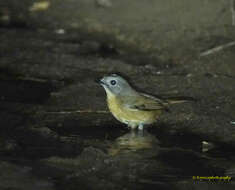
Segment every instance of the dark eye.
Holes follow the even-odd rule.
[[[111,80],[110,83],[111,85],[115,85],[116,83],[116,81],[115,80]]]

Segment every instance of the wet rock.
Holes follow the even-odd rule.
[[[177,184],[177,188],[184,190],[186,190],[192,188],[196,190],[205,190],[209,188],[211,188],[217,190],[221,190],[226,189],[230,190],[234,189],[235,185],[235,184],[234,184],[230,182],[217,182],[217,184],[212,182],[207,183],[209,182],[200,181],[196,182],[192,180],[188,181],[184,181],[180,182]]]
[[[229,74],[234,67],[232,61],[234,55],[230,52],[223,52],[227,55],[216,59],[208,60],[196,60],[190,63],[175,67],[165,68],[163,74],[159,75],[155,73],[158,69],[156,65],[154,68],[144,67],[149,64],[145,62],[141,65],[112,58],[107,58],[96,56],[82,56],[74,53],[82,43],[75,45],[65,37],[57,37],[53,34],[40,31],[36,35],[28,31],[24,31],[24,38],[19,38],[12,29],[9,33],[5,33],[2,37],[1,49],[6,55],[10,55],[11,51],[17,52],[18,45],[20,45],[22,50],[20,54],[16,54],[14,60],[9,56],[2,56],[1,61],[2,74],[6,71],[13,73],[11,77],[16,76],[27,76],[27,78],[42,79],[47,82],[27,82],[15,79],[10,83],[12,91],[1,91],[4,95],[5,100],[4,104],[13,104],[5,101],[22,101],[17,97],[22,97],[25,102],[33,104],[37,103],[42,99],[39,105],[32,105],[33,109],[30,118],[40,126],[53,127],[59,126],[65,130],[67,126],[79,127],[100,126],[122,126],[108,112],[99,113],[99,111],[107,111],[107,106],[105,98],[105,92],[94,80],[108,73],[115,73],[119,72],[128,77],[126,77],[136,89],[152,94],[175,94],[172,96],[179,96],[181,95],[195,97],[198,101],[185,104],[176,105],[171,107],[171,112],[163,114],[160,120],[168,124],[167,130],[179,130],[184,131],[189,134],[196,134],[205,141],[209,141],[217,143],[234,145],[234,128],[231,123],[234,114],[233,105],[234,78],[222,75],[216,78],[209,78],[203,73],[222,71]],[[226,61],[229,65],[223,68],[220,64],[221,61]],[[21,62],[20,59],[29,60],[34,59],[34,62]],[[52,52],[44,51],[48,48],[57,50]],[[194,74],[190,77],[181,73],[192,73]],[[26,38],[32,38],[34,42],[29,42]],[[33,51],[33,49],[41,49],[41,51]],[[24,104],[21,110],[30,110],[24,108]],[[157,123],[152,128],[158,127]],[[3,80],[8,81],[7,76]],[[18,119],[10,121],[12,122],[18,121]],[[16,59],[18,64],[14,64]],[[31,97],[34,101],[29,101]],[[4,83],[5,86],[9,83]]]
[[[0,188],[3,189],[22,189],[29,190],[33,189],[38,190],[50,190],[54,189],[54,186],[52,182],[50,182],[46,179],[40,179],[36,177],[31,175],[31,170],[33,169],[27,166],[18,166],[14,164],[7,162],[1,161],[0,163],[0,167],[1,171],[5,171],[0,174],[0,182],[1,180]]]
[[[189,134],[196,134],[203,140],[217,143],[234,145],[234,128],[231,123],[234,114],[233,105],[234,78],[221,75],[216,78],[209,78],[203,74],[210,70],[215,73],[221,70],[226,73],[230,73],[233,68],[233,54],[229,52],[225,52],[226,56],[210,60],[196,60],[191,63],[185,64],[180,67],[171,67],[160,71],[164,74],[159,75],[154,72],[158,72],[158,67],[154,65],[154,69],[145,65],[152,65],[145,62],[141,65],[112,58],[108,58],[96,56],[82,56],[74,53],[80,47],[82,47],[80,42],[75,45],[65,37],[56,37],[50,33],[41,32],[37,33],[40,37],[36,36],[30,32],[24,30],[24,38],[19,38],[13,30],[10,31],[2,36],[1,50],[7,55],[12,51],[16,52],[19,44],[22,50],[21,53],[16,55],[13,60],[10,56],[1,56],[1,63],[2,73],[11,73],[11,79],[15,76],[27,76],[27,78],[42,79],[44,82],[28,81],[13,79],[10,83],[12,91],[7,90],[1,92],[4,96],[5,100],[4,104],[13,104],[5,101],[20,101],[32,104],[38,103],[41,99],[39,106],[32,105],[33,110],[30,114],[30,118],[38,125],[53,128],[60,127],[65,131],[72,128],[80,127],[101,126],[122,126],[108,112],[105,97],[105,92],[94,80],[108,73],[120,73],[126,76],[134,87],[142,91],[152,94],[173,94],[173,96],[190,96],[198,99],[198,101],[185,104],[176,105],[171,107],[171,112],[163,114],[160,120],[168,124],[167,131],[176,130],[184,131]],[[27,109],[24,104],[19,112],[32,109],[27,103]],[[229,64],[226,68],[219,65],[221,61],[225,61]],[[29,60],[34,59],[34,62],[21,62],[20,59]],[[190,78],[186,75],[180,75],[184,72],[193,74]],[[33,43],[28,41],[27,38],[33,38]],[[15,122],[19,119],[11,119],[11,122]],[[152,128],[158,128],[158,122]],[[48,48],[53,52],[43,51]],[[3,112],[4,117],[2,119],[9,117]],[[33,49],[43,49],[40,51],[33,51]],[[9,81],[5,75],[4,81]],[[107,111],[106,113],[99,113],[99,111]],[[16,59],[18,64],[13,64]],[[19,117],[20,120],[26,117]],[[4,82],[5,86],[9,83]]]
[[[100,150],[92,147],[87,147],[89,148],[85,148],[80,156],[76,158],[68,158],[52,157],[44,160],[42,161],[51,164],[60,168],[69,168],[72,170],[78,171],[82,173],[85,172],[94,172],[95,170],[99,170],[103,163],[103,160],[108,156],[105,154]],[[76,174],[79,175],[79,173]]]
[[[35,102],[39,103],[43,101],[48,98],[49,98],[50,87],[47,85],[41,84],[36,82],[30,81],[23,81],[19,80],[15,81],[3,81],[2,79],[0,86],[0,88],[6,89],[5,91],[1,92],[1,94],[0,94],[3,100],[11,101],[24,102]],[[29,94],[29,90],[30,88],[30,92]]]
[[[235,175],[235,168],[232,166],[226,170],[225,173],[226,176],[229,176],[233,178]]]
[[[142,159],[137,153],[133,152],[128,152],[121,154],[116,154],[115,157],[111,156],[96,148],[88,147],[82,153],[79,157],[70,159],[66,158],[52,157],[42,161],[45,163],[55,167],[61,168],[68,169],[74,173],[68,175],[65,179],[60,182],[60,185],[64,186],[66,182],[71,189],[74,185],[83,183],[89,189],[104,189],[112,187],[112,188],[119,189],[135,187],[137,189],[142,188],[147,184],[143,182],[139,183],[140,176],[150,172],[156,171],[156,169],[162,170],[160,165],[156,165],[155,161],[147,163],[147,160]],[[157,183],[153,186],[162,186]],[[122,182],[125,178],[125,183]]]
[[[227,2],[217,1],[180,1],[175,2],[165,1],[140,1],[135,3],[128,1],[112,1],[112,6],[106,1],[99,1],[104,8],[94,6],[96,1],[79,0],[39,1],[24,0],[20,1],[6,1],[0,9],[0,80],[0,130],[1,134],[0,153],[1,160],[11,160],[11,163],[1,161],[0,170],[5,171],[0,178],[0,188],[37,189],[76,189],[81,186],[85,189],[203,189],[208,187],[213,189],[234,188],[234,184],[220,184],[196,183],[191,179],[195,175],[233,175],[234,149],[235,144],[234,117],[235,82],[234,78],[234,53],[232,47],[214,54],[198,58],[199,53],[217,45],[230,42],[234,36],[234,28],[230,27],[230,9]],[[109,73],[120,73],[128,79],[135,88],[148,93],[176,96],[191,96],[199,101],[172,106],[169,112],[162,115],[159,121],[142,134],[132,133],[108,112],[104,90],[93,81]],[[201,141],[212,142],[216,147],[206,152],[201,152]]]
[[[214,146],[213,143],[208,142],[206,141],[202,141],[202,152],[206,152],[211,149],[215,147]]]
[[[11,139],[6,139],[8,140],[2,139],[1,140],[0,145],[0,149],[2,152],[6,152],[10,153],[8,152],[18,151],[19,147],[19,146],[15,140]]]
[[[100,45],[98,42],[92,41],[85,41],[85,43],[84,41],[79,49],[80,52],[79,53],[87,55],[92,54],[97,54],[99,53]]]
[[[7,3],[3,3],[3,22],[8,22],[10,17],[10,25],[14,25],[14,23],[25,23],[26,26],[38,28],[55,28],[74,29],[80,31],[85,31],[93,35],[103,36],[100,41],[113,41],[113,45],[122,52],[130,51],[132,49],[137,49],[141,52],[147,52],[153,56],[166,61],[171,59],[187,57],[191,57],[203,50],[208,49],[215,43],[214,36],[220,37],[220,39],[225,39],[228,35],[231,36],[233,30],[230,16],[230,4],[227,2],[222,2],[218,0],[212,2],[205,2],[201,0],[196,2],[192,0],[186,4],[183,0],[175,2],[167,1],[163,1],[153,2],[155,1],[142,2],[122,1],[114,2],[110,0],[89,0],[91,1],[81,0],[77,1],[71,0],[65,2],[61,0],[57,1],[43,1],[35,2],[31,0],[24,0],[19,3],[16,1],[11,1]],[[118,44],[114,40],[107,39],[106,34],[117,40]],[[219,18],[217,24],[213,21]],[[216,43],[217,44],[222,42],[217,40]],[[216,27],[218,23],[221,27]],[[62,10],[64,14],[60,14]],[[199,12],[201,16],[198,17]]]

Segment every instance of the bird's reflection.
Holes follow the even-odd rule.
[[[115,155],[122,153],[127,153],[140,151],[144,150],[151,151],[156,151],[156,150],[159,146],[158,147],[159,142],[157,138],[146,131],[142,130],[131,130],[130,132],[116,139],[109,150],[109,154],[114,156]]]

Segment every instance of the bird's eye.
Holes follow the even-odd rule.
[[[116,81],[115,80],[111,80],[110,83],[111,85],[115,85],[116,83]]]

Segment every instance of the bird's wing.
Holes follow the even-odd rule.
[[[132,97],[125,98],[125,101],[123,101],[125,107],[126,107],[133,110],[153,111],[154,110],[168,110],[168,104],[167,102],[163,100],[150,95],[145,94],[141,93],[138,95],[140,96]]]

